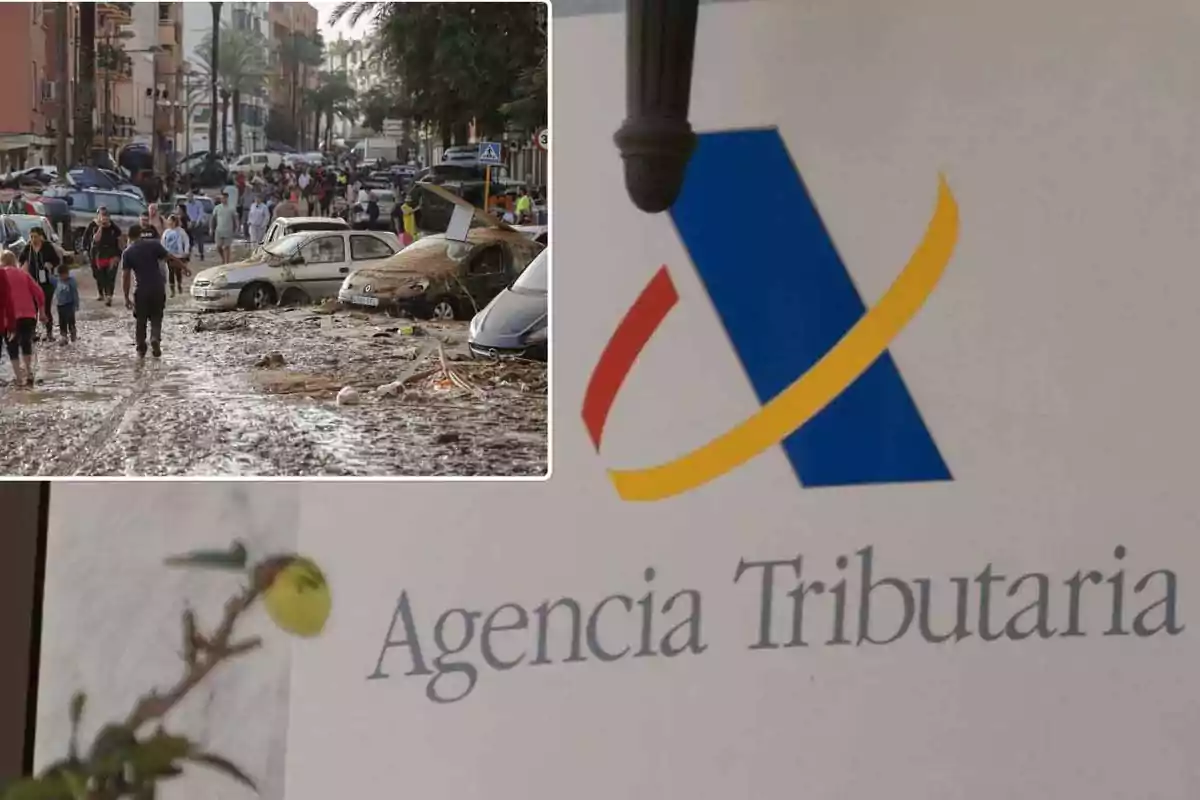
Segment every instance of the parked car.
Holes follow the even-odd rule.
[[[203,210],[203,217],[199,220],[189,220],[193,224],[198,223],[205,228],[209,225],[215,206],[213,199],[206,195],[197,192],[192,195],[200,203]],[[187,195],[176,194],[172,201],[171,212],[181,204],[186,206],[187,202]],[[159,212],[166,216],[162,208]]]
[[[409,191],[409,203],[419,208],[416,221],[419,228],[426,231],[444,231],[449,223],[453,205],[437,194],[427,191],[430,185],[444,189],[477,207],[482,207],[484,200],[485,168],[476,161],[458,161],[436,165],[419,175],[417,181]],[[489,196],[514,195],[526,184],[511,179],[505,166],[493,166],[489,188]]]
[[[295,233],[314,231],[331,231],[346,230],[351,227],[347,221],[340,218],[324,217],[282,217],[273,221],[265,232],[261,246],[265,246],[273,242]]]
[[[469,231],[466,242],[448,240],[443,233],[420,238],[386,261],[360,269],[346,278],[338,294],[339,300],[345,304],[406,314],[420,318],[441,320],[468,319],[514,281],[543,248],[520,233],[508,229],[474,228]]]
[[[472,355],[480,358],[517,357],[543,361],[548,359],[548,325],[549,303],[548,292],[549,270],[549,249],[541,251],[529,266],[503,291],[472,319],[468,331],[468,345]]]
[[[549,229],[547,225],[526,225],[524,226],[514,226],[514,230],[516,230],[527,236],[536,242],[544,246],[548,245],[548,233]]]
[[[28,244],[28,240],[23,236],[20,228],[16,222],[16,215],[0,214],[0,248],[12,251],[19,257]]]
[[[401,246],[396,234],[342,230],[338,231],[310,231],[291,234],[269,244],[244,261],[203,270],[196,275],[191,285],[192,298],[201,308],[219,310],[239,308],[253,310],[278,304],[289,305],[306,303],[336,296],[346,276],[361,267],[384,261],[399,251]]]
[[[257,152],[244,155],[235,160],[229,167],[230,172],[237,173],[261,172],[268,166],[273,170],[280,168],[284,162],[284,156],[279,153],[271,152]]]
[[[125,192],[105,191],[91,189],[72,190],[64,196],[71,207],[71,225],[73,233],[72,244],[76,252],[83,252],[81,238],[88,225],[93,221],[100,206],[105,206],[113,223],[123,231],[128,231],[129,227],[137,223],[141,214],[147,212],[148,206],[141,198]]]
[[[14,222],[20,233],[20,237],[23,242],[28,243],[30,238],[30,232],[35,228],[40,228],[56,250],[60,260],[69,265],[73,263],[74,252],[64,248],[61,238],[50,222],[45,216],[35,215],[9,215],[8,219]],[[19,257],[23,249],[14,251]]]

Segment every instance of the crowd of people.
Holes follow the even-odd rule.
[[[162,326],[169,288],[171,296],[183,291],[183,278],[190,274],[188,237],[175,213],[168,216],[164,222],[147,213],[125,232],[114,224],[107,209],[102,207],[85,235],[99,300],[111,307],[119,271],[123,275],[122,286],[125,306],[135,317],[135,343],[139,358],[162,356]],[[29,246],[18,256],[9,250],[0,251],[0,334],[11,363],[15,385],[33,387],[36,379],[35,345],[40,341],[54,342],[57,319],[57,341],[62,348],[79,341],[77,317],[81,299],[78,282],[40,227],[31,230]]]

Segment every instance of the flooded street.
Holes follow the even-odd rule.
[[[66,347],[40,342],[37,388],[13,388],[9,365],[0,366],[0,469],[4,474],[30,476],[538,476],[547,472],[547,379],[545,365],[523,362],[489,363],[469,360],[465,346],[466,323],[429,324],[319,308],[200,314],[186,297],[170,298],[163,326],[163,357],[139,363],[133,343],[134,318],[117,297],[111,309],[98,302],[89,270],[76,270],[83,301],[79,316],[79,342]]]

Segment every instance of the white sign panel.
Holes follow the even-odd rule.
[[[294,646],[287,758],[288,800],[371,794],[570,800],[802,797],[952,800],[1190,798],[1200,781],[1200,693],[1191,686],[1200,654],[1196,477],[1200,270],[1193,132],[1200,19],[1163,0],[1138,10],[1092,0],[875,4],[779,0],[701,6],[691,118],[700,138],[680,197],[669,214],[643,215],[629,202],[612,136],[625,116],[625,74],[596,64],[623,64],[627,21],[619,14],[555,19],[556,177],[555,265],[554,477],[542,484],[307,485],[302,495],[300,546],[324,566],[336,596],[327,636]]]

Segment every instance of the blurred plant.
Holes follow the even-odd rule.
[[[256,791],[255,782],[227,757],[208,752],[186,736],[167,731],[164,718],[220,664],[260,648],[262,641],[257,637],[235,638],[235,629],[241,618],[261,600],[270,618],[282,631],[309,638],[321,634],[331,610],[331,595],[323,573],[312,560],[292,554],[272,556],[251,565],[246,548],[237,541],[226,551],[199,551],[166,559],[167,566],[229,570],[245,573],[249,583],[226,602],[220,623],[210,634],[200,632],[194,611],[188,607],[182,615],[183,675],[172,687],[152,689],[141,696],[124,720],[103,726],[85,754],[79,746],[79,728],[86,706],[86,695],[80,691],[73,696],[69,710],[71,730],[66,757],[52,764],[35,777],[22,779],[4,789],[1,800],[154,800],[160,783],[182,776],[184,765],[197,764],[212,768]]]

